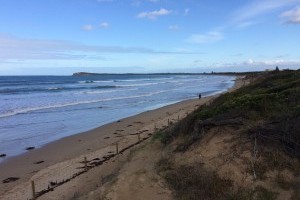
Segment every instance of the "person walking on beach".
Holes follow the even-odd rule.
[[[202,96],[200,92],[199,97],[200,100]]]

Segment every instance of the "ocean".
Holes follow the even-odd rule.
[[[0,76],[0,154],[7,154],[7,157],[14,156],[25,152],[27,147],[31,146],[40,147],[48,143],[59,139],[68,136],[92,129],[111,122],[143,112],[188,99],[197,98],[200,92],[203,96],[207,96],[222,92],[233,86],[235,77],[230,76],[200,75],[100,75],[98,76],[84,76],[80,77],[72,76]]]

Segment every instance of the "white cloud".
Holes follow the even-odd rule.
[[[161,0],[132,0],[131,5],[134,6],[141,6],[142,4],[146,2],[155,3],[159,2]]]
[[[91,31],[95,29],[96,28],[92,25],[89,24],[87,25],[82,26],[82,30],[89,31]]]
[[[105,22],[101,22],[103,23],[100,23],[99,27],[100,25],[100,28],[108,28],[109,27],[109,23]]]
[[[83,58],[91,54],[108,53],[156,53],[153,50],[144,48],[132,47],[110,46],[100,46],[86,45],[78,43],[66,41],[52,40],[25,39],[7,35],[0,35],[0,61],[14,59],[32,59],[36,60],[51,59],[72,59]]]
[[[172,51],[157,51],[152,49],[140,47],[134,47],[112,46],[91,45],[87,45],[74,42],[59,40],[47,40],[29,39],[19,38],[9,35],[5,35],[0,33],[0,62],[12,60],[43,60],[47,59],[51,60],[72,59],[77,59],[88,58],[92,56],[95,57],[95,55],[99,56],[103,53],[118,53],[116,54],[125,53],[150,54],[189,54],[188,52]]]
[[[157,10],[148,12],[142,12],[137,15],[138,18],[142,18],[155,19],[160,16],[168,15],[172,13],[172,10],[168,10],[163,8],[159,9],[161,10]]]
[[[237,24],[237,28],[242,29],[252,26],[258,23],[259,22],[249,21],[243,21],[245,22],[241,22]]]
[[[187,8],[184,10],[184,16],[187,16],[189,14],[190,10],[191,9]]]
[[[245,66],[253,66],[270,67],[274,67],[275,69],[275,66],[290,67],[298,67],[300,66],[300,62],[299,61],[287,60],[280,59],[272,60],[260,60],[248,59],[248,60],[241,63],[236,63],[236,65]],[[228,63],[224,65],[233,65]]]
[[[298,24],[300,24],[300,7],[295,8],[293,9],[282,13],[281,16],[284,20],[285,23]]]
[[[179,30],[180,27],[177,25],[171,25],[167,28],[172,31],[176,31]]]
[[[253,3],[248,4],[234,12],[232,18],[232,23],[236,25],[239,28],[243,28],[251,26],[256,24],[263,20],[262,16],[269,14],[276,11],[279,11],[289,6],[295,5],[296,4],[300,2],[300,0],[255,0],[251,2]]]
[[[97,26],[89,24],[82,26],[81,29],[87,31],[92,31],[98,28],[100,28],[104,29],[109,27],[109,23],[107,22],[102,22],[98,25],[100,26]]]
[[[253,59],[248,59],[248,61],[245,61],[244,64],[250,64],[250,65],[254,63]]]
[[[277,9],[282,8],[289,5],[295,4],[296,2],[300,2],[299,0],[256,0],[252,2],[254,3],[249,4],[235,12],[234,16],[234,20],[237,21],[241,21],[248,20],[255,17],[271,12]]]
[[[211,63],[210,68],[214,68],[216,69],[218,68],[223,70],[221,71],[258,71],[268,69],[273,69],[277,66],[281,69],[288,69],[286,68],[293,69],[299,69],[300,67],[300,60],[281,60],[283,59],[277,60],[260,60],[248,59],[247,61],[233,62],[221,62]]]
[[[223,34],[221,32],[217,31],[213,31],[203,34],[197,34],[191,35],[187,40],[186,38],[186,42],[197,44],[212,43],[223,39]]]

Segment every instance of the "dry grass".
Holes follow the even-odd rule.
[[[277,193],[270,191],[263,187],[259,186],[258,186],[253,189],[254,190],[243,188],[239,188],[238,191],[229,198],[231,200],[273,200],[277,198],[278,193]]]
[[[174,190],[176,199],[184,200],[187,199],[205,199],[209,200],[218,199],[226,199],[231,195],[230,193],[232,185],[232,181],[228,179],[224,179],[219,177],[215,171],[209,171],[204,169],[201,164],[190,166],[174,166],[174,163],[171,162],[170,159],[162,158],[157,164],[157,168],[159,172],[165,179],[169,186]]]

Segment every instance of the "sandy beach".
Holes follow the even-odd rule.
[[[88,179],[83,181],[87,174],[94,176],[101,177],[101,183],[105,182],[105,178],[120,167],[120,163],[125,162],[121,157],[130,151],[125,151],[115,157],[116,150],[116,143],[118,143],[118,150],[121,151],[125,148],[151,136],[156,130],[168,126],[168,123],[174,123],[183,118],[198,107],[213,100],[217,95],[198,99],[187,100],[154,110],[149,111],[102,126],[93,130],[67,137],[46,145],[44,147],[32,150],[22,155],[10,158],[0,164],[0,199],[32,199],[31,181],[34,181],[36,192],[55,186],[56,182],[61,182],[84,170],[84,157],[86,157],[90,167],[93,161],[97,161],[106,160],[98,166],[58,187],[53,191],[42,196],[38,199],[71,199],[70,193],[74,194],[74,191],[81,190],[96,184]],[[238,77],[235,86],[228,91],[241,87],[245,83]],[[7,183],[2,182],[7,179]],[[110,159],[105,159],[111,157]]]

